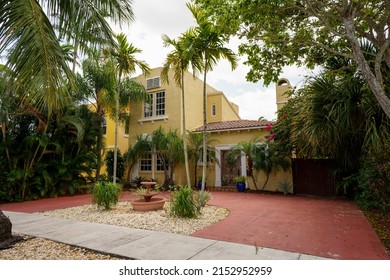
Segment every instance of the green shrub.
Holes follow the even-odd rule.
[[[93,203],[96,204],[99,208],[103,208],[107,210],[111,209],[111,207],[116,205],[118,201],[119,195],[122,189],[120,185],[112,183],[113,182],[97,182],[94,186],[92,190],[93,199]]]
[[[112,150],[108,151],[105,157],[106,171],[110,181],[112,181],[113,180],[112,175],[113,177],[114,161],[114,152],[115,151]],[[123,177],[125,169],[124,159],[119,149],[117,152],[117,183],[119,181],[118,179],[124,178]]]
[[[205,191],[197,191],[199,192],[195,192],[195,200],[197,205],[202,208],[203,207],[204,207],[211,198],[211,194],[209,192]]]
[[[283,190],[283,194],[286,195],[288,194],[290,190],[292,185],[289,181],[290,180],[285,179],[284,180],[278,183],[278,187],[282,192]]]
[[[171,195],[170,214],[177,217],[194,218],[199,214],[200,208],[197,204],[194,198],[194,190],[190,187],[186,186],[180,188],[176,191],[174,191]]]
[[[387,159],[382,161],[378,158],[372,158],[367,158],[364,160],[357,177],[357,188],[355,192],[355,199],[358,205],[364,210],[369,209],[380,209],[383,211],[390,211],[390,175],[389,160]]]

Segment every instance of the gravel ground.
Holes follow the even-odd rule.
[[[227,209],[210,206],[203,207],[200,218],[195,219],[173,218],[168,214],[169,204],[170,203],[166,202],[163,210],[145,212],[138,212],[133,210],[130,202],[122,202],[110,211],[97,210],[96,206],[89,205],[44,212],[38,213],[47,216],[77,220],[96,223],[101,223],[121,226],[135,228],[189,235],[201,229],[217,222],[226,217],[230,213]],[[114,260],[119,258],[108,255],[98,253],[93,251],[67,245],[39,238],[34,238],[25,236],[23,241],[16,243],[11,249],[0,250],[0,259],[7,260]]]

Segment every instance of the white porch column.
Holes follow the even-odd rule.
[[[139,161],[137,160],[138,161],[134,164],[132,173],[132,177],[134,178],[139,176]]]
[[[247,174],[246,162],[247,162],[246,158],[246,154],[242,152],[241,155],[241,174],[242,176],[246,176]],[[246,182],[246,187],[248,187],[248,182]]]

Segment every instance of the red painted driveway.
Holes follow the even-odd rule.
[[[210,204],[228,208],[231,213],[226,219],[197,232],[193,236],[240,243],[262,247],[266,247],[309,254],[336,259],[390,259],[379,239],[364,215],[353,202],[340,199],[334,200],[290,195],[289,196],[264,194],[214,192]]]
[[[303,253],[336,259],[379,259],[390,260],[390,256],[386,252],[384,247],[362,212],[357,207],[353,202],[340,199],[334,200],[308,197],[228,192],[212,192],[211,204],[229,209],[231,213],[226,219],[197,232],[193,236],[271,248]],[[91,195],[75,195],[77,196],[54,198],[0,205],[0,209],[11,211],[25,212],[29,213],[83,205],[91,203]],[[119,200],[129,200],[131,196],[128,192],[124,192]]]

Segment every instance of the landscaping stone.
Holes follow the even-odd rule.
[[[12,238],[12,224],[9,218],[5,216],[1,210],[0,211],[0,243],[1,243],[8,240]]]

